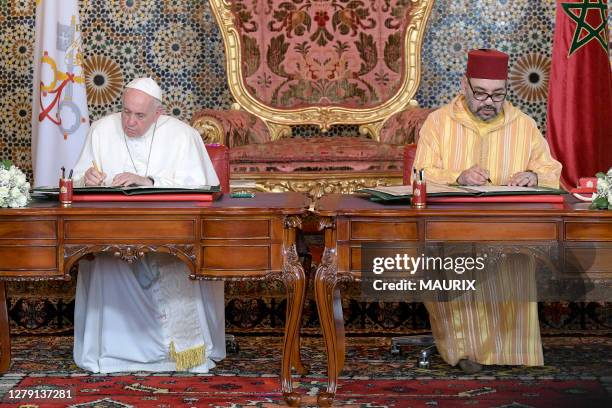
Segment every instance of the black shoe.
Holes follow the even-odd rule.
[[[464,373],[469,374],[474,374],[480,372],[482,369],[482,365],[476,362],[466,359],[461,359],[458,364],[460,368]]]

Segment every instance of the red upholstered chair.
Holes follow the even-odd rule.
[[[404,146],[403,159],[403,184],[406,185],[410,184],[410,180],[413,164],[415,159],[417,144],[409,144]]]
[[[200,131],[205,143],[219,143],[230,147],[230,166],[232,183],[239,181],[260,191],[305,191],[315,198],[330,192],[348,193],[360,188],[402,183],[403,145],[415,143],[420,127],[431,110],[420,109],[414,97],[420,80],[420,54],[427,22],[434,0],[416,0],[386,3],[365,1],[337,2],[271,0],[267,1],[211,0],[210,4],[224,41],[228,84],[235,101],[230,111],[208,109],[196,113],[192,119],[193,126]],[[345,125],[333,136],[329,135],[333,125]]]
[[[211,160],[220,182],[221,191],[224,193],[230,193],[229,180],[230,176],[229,157],[229,148],[226,146],[218,144],[207,144],[206,149]]]

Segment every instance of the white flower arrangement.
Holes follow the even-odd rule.
[[[0,207],[9,207],[13,208],[24,207],[27,203],[30,197],[29,191],[31,183],[27,182],[25,174],[8,160],[0,161]]]
[[[608,209],[612,210],[612,168],[610,168],[607,173],[600,172],[596,174],[597,180],[597,191],[594,196],[591,206],[592,208],[601,209]]]

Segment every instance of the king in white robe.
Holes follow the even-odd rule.
[[[189,268],[179,260],[167,254],[147,254],[144,259],[130,264],[106,254],[96,254],[94,261],[80,260],[75,307],[74,360],[79,367],[93,372],[152,371],[188,370],[194,372],[206,372],[225,356],[224,282],[194,281],[188,280]],[[120,113],[115,113],[98,120],[92,124],[82,153],[74,170],[75,186],[84,185],[84,174],[94,161],[107,176],[103,185],[110,185],[115,175],[126,172],[153,178],[155,187],[217,185],[219,181],[199,134],[195,129],[174,118],[163,115],[141,137],[127,137],[123,132]]]

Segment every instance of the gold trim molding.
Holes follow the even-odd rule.
[[[307,193],[312,200],[316,200],[325,194],[334,193],[341,193],[348,194],[362,188],[369,188],[381,186],[401,185],[403,175],[399,172],[386,172],[382,174],[377,174],[361,172],[340,172],[336,173],[317,173],[313,174],[297,173],[293,174],[289,173],[279,174],[270,173],[232,174],[231,182],[232,190],[262,192],[298,192]]]
[[[221,144],[225,144],[225,132],[221,123],[217,120],[207,115],[204,115],[196,119],[192,126],[199,132],[205,144],[212,144],[216,143]]]
[[[224,41],[226,60],[226,69],[230,91],[238,104],[247,111],[262,119],[268,126],[273,140],[292,135],[287,129],[290,125],[303,124],[311,124],[318,125],[324,133],[333,125],[338,124],[372,125],[362,127],[362,132],[369,135],[375,140],[379,140],[379,133],[385,120],[397,112],[415,105],[414,96],[418,88],[421,72],[421,49],[427,21],[431,13],[434,0],[409,0],[412,4],[410,15],[406,17],[410,22],[407,27],[404,42],[406,65],[402,83],[396,94],[378,106],[366,109],[348,108],[339,106],[311,107],[296,109],[279,109],[268,106],[252,96],[243,80],[241,58],[241,47],[240,34],[236,28],[235,20],[231,10],[233,2],[229,0],[210,0],[211,8],[219,26]]]

